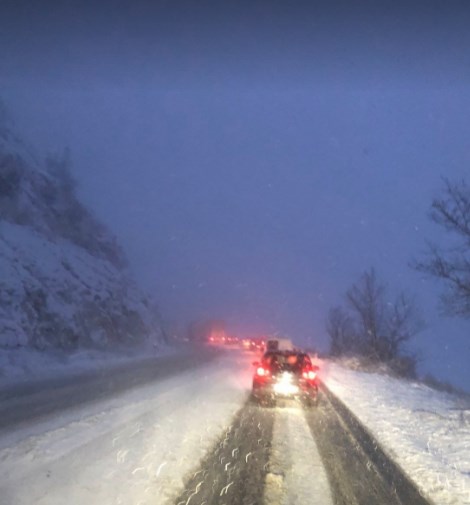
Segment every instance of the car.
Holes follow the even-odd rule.
[[[262,405],[274,405],[277,398],[298,398],[308,405],[316,405],[318,400],[318,366],[313,365],[308,354],[301,351],[284,350],[269,351],[264,354],[260,362],[253,362],[255,369],[252,386],[252,400]]]

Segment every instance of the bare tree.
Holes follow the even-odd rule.
[[[367,353],[370,353],[372,358],[380,359],[380,343],[381,337],[384,332],[384,306],[383,299],[385,288],[378,282],[374,268],[363,273],[361,277],[357,283],[352,285],[346,294],[348,304],[355,314],[358,319],[359,330],[358,337],[361,341],[357,344],[358,351],[361,345]]]
[[[329,310],[326,328],[331,340],[331,354],[336,356],[350,352],[354,349],[355,337],[355,332],[354,323],[352,318],[343,307],[337,306]]]
[[[402,291],[398,296],[393,304],[390,304],[387,316],[387,333],[386,338],[388,345],[388,354],[392,359],[400,354],[403,345],[423,329],[423,322],[419,313],[415,300]]]
[[[414,301],[404,293],[400,293],[394,301],[390,301],[385,287],[378,279],[374,269],[370,269],[362,274],[359,280],[349,288],[346,294],[347,308],[337,307],[330,310],[327,326],[327,330],[331,339],[331,354],[356,354],[364,356],[374,361],[387,362],[394,360],[402,355],[404,345],[422,328],[417,308]]]
[[[433,200],[430,213],[431,220],[451,234],[455,241],[445,249],[429,243],[427,256],[423,260],[412,262],[412,266],[419,271],[444,281],[447,289],[441,296],[442,305],[444,310],[447,314],[470,318],[470,188],[464,180],[454,182],[444,179],[444,187],[442,196]]]

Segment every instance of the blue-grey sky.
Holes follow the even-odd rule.
[[[354,3],[276,2],[95,2],[30,2],[20,0],[0,6],[0,94],[16,120],[17,126],[42,154],[69,146],[82,197],[112,229],[126,249],[136,276],[157,296],[165,317],[182,322],[206,316],[226,319],[235,332],[277,331],[326,347],[325,314],[363,270],[374,266],[393,291],[404,288],[416,294],[428,326],[415,343],[424,357],[424,367],[463,386],[470,384],[468,324],[437,316],[438,283],[423,279],[408,267],[409,260],[425,249],[425,240],[446,240],[425,217],[432,198],[440,190],[440,176],[463,177],[470,174],[470,11],[465,2]]]

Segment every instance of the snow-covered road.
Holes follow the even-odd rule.
[[[198,367],[180,371],[171,377],[158,377],[147,384],[120,391],[109,397],[67,408],[59,414],[19,428],[4,430],[0,438],[0,495],[2,505],[63,505],[167,504],[174,503],[217,503],[222,495],[226,504],[260,503],[271,504],[309,503],[313,492],[324,505],[332,503],[328,480],[301,404],[295,403],[286,408],[264,409],[247,402],[251,386],[253,353],[234,351],[217,356]],[[174,362],[174,356],[168,356],[169,362]]]
[[[1,503],[5,505],[49,505],[66,503],[70,505],[96,504],[169,504],[183,485],[182,478],[198,465],[200,459],[232,421],[233,416],[246,399],[251,373],[247,360],[237,355],[229,355],[203,368],[194,370],[126,392],[111,399],[74,409],[61,416],[35,426],[36,434],[31,436],[29,431],[16,431],[2,437],[0,455],[1,466],[0,485]]]
[[[342,505],[396,505],[406,503],[427,503],[397,466],[377,458],[377,443],[361,425],[355,427],[346,419],[349,415],[326,390],[317,408],[307,409],[294,400],[281,401],[275,408],[262,408],[248,401],[251,383],[253,354],[231,350],[192,368],[184,366],[174,375],[161,374],[146,383],[133,384],[131,388],[118,389],[113,395],[71,407],[28,425],[2,431],[0,437],[0,504],[5,505],[60,505],[174,504],[207,505],[221,503],[228,505],[258,504],[271,505],[310,504],[314,495],[316,503]],[[352,410],[376,432],[378,399],[390,385],[389,378],[364,376],[323,364],[325,381],[346,401],[349,395]],[[466,504],[464,495],[451,487],[445,501],[440,494],[436,503]],[[410,396],[395,383],[396,397],[390,407],[400,412]],[[407,443],[407,433],[402,425],[403,437],[393,430],[397,447]],[[426,455],[422,454],[420,471],[426,472]],[[387,441],[382,432],[377,432],[379,442]],[[433,466],[428,462],[428,475],[432,476]],[[386,413],[392,420],[392,409]],[[424,492],[428,489],[419,481]]]
[[[0,390],[0,432],[8,431],[12,427],[16,429],[27,426],[31,427],[34,434],[34,424],[41,420],[47,419],[54,420],[58,412],[62,415],[70,408],[76,409],[79,405],[95,403],[149,383],[178,375],[184,370],[188,371],[206,365],[221,352],[216,349],[195,348],[190,346],[183,346],[166,353],[150,356],[141,352],[126,359],[116,360],[111,356],[108,360],[90,359],[86,367],[81,363],[79,368],[72,366],[57,370],[51,367],[51,375],[43,373],[29,381],[4,385]]]

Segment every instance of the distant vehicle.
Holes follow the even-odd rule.
[[[225,340],[225,343],[229,345],[239,344],[238,343],[238,338],[234,336],[227,336]]]
[[[263,356],[261,362],[253,362],[256,368],[253,380],[252,399],[263,405],[273,405],[278,397],[299,398],[309,405],[316,405],[318,397],[318,379],[317,374],[319,367],[312,364],[309,355],[303,352],[290,350],[284,351],[267,351]]]
[[[257,338],[247,338],[242,340],[241,344],[243,349],[259,353],[261,354],[265,352],[266,348],[266,343],[263,339]]]
[[[251,343],[250,339],[244,338],[241,342],[242,348],[247,349],[249,349],[251,344]]]
[[[251,339],[251,349],[262,353],[266,350],[266,342],[261,338],[253,338],[255,339]]]
[[[283,351],[294,350],[293,342],[289,339],[281,338],[277,339],[271,339],[267,340],[266,346],[266,350],[269,351]]]

